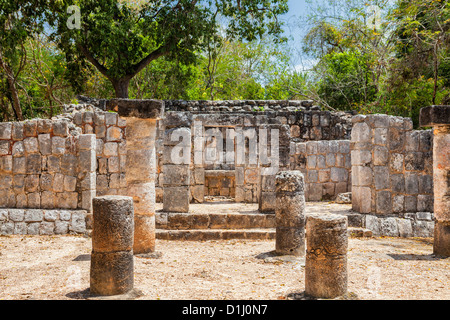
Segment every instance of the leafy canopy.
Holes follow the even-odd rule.
[[[220,28],[224,26],[228,37],[251,41],[266,34],[274,35],[281,42],[281,24],[278,20],[279,15],[287,12],[287,0],[200,0],[152,0],[136,2],[123,0],[57,0],[50,1],[49,22],[53,29],[53,37],[58,43],[61,49],[74,61],[88,60],[93,65],[116,86],[125,83],[127,88],[129,80],[146,67],[150,62],[163,56],[186,63],[195,61],[195,52],[204,49],[208,40],[218,36]],[[69,29],[66,24],[72,13],[66,9],[74,4],[80,8],[81,16],[81,29]]]

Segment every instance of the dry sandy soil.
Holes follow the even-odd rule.
[[[304,269],[302,261],[270,261],[261,258],[262,254],[274,251],[275,241],[236,241],[183,242],[158,240],[156,249],[164,254],[158,259],[135,258],[135,287],[144,294],[137,299],[198,300],[221,300],[230,299],[250,300],[285,299],[304,290]],[[349,240],[348,263],[348,291],[357,295],[358,299],[420,299],[433,300],[450,298],[450,258],[442,259],[432,256],[432,239],[361,238]],[[48,299],[57,300],[84,299],[89,285],[91,238],[80,236],[0,236],[0,299]]]

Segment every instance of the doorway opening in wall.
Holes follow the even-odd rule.
[[[205,170],[205,202],[235,202],[235,170]]]
[[[209,136],[205,145],[206,154],[205,169],[205,184],[204,201],[209,202],[220,203],[235,202],[236,185],[234,156],[235,148],[234,134],[230,135],[230,131],[234,133],[234,128],[226,127],[216,127],[212,128],[206,128]],[[229,155],[227,158],[227,152],[230,153],[231,150],[233,157],[231,162]],[[208,154],[214,151],[212,155]]]

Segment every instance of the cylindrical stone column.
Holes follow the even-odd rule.
[[[434,198],[434,213],[436,221],[435,228],[433,254],[450,257],[450,125],[448,126],[440,126],[434,127],[433,152],[433,166]]]
[[[125,175],[127,183],[127,195],[133,198],[134,204],[135,225],[134,228],[134,253],[139,255],[152,254],[155,250],[155,204],[156,200],[155,189],[156,167],[156,153],[155,148],[157,124],[157,120],[162,118],[164,113],[164,102],[157,100],[140,100],[115,99],[107,101],[107,109],[118,112],[119,116],[124,117],[127,123],[126,132],[127,158],[126,157]]]
[[[433,106],[421,109],[420,116],[420,125],[423,127],[433,127],[433,173],[434,195],[434,211],[435,221],[433,254],[450,257],[450,106]]]
[[[299,171],[282,171],[277,174],[275,179],[276,189],[276,207],[275,211],[276,219],[276,254],[281,255],[305,256],[305,206],[304,183],[304,175]]]
[[[306,252],[305,271],[305,294],[317,298],[332,299],[344,295],[347,291],[347,251],[348,245],[347,224],[348,226],[347,217],[343,216],[328,214],[323,215],[310,215],[307,220],[306,227],[307,248]]]
[[[93,216],[92,249],[90,275],[90,293],[94,295],[107,296],[118,295],[127,293],[133,289],[134,281],[133,243],[134,235],[134,218],[133,199],[130,197],[118,196],[102,196],[93,199]]]
[[[134,254],[143,254],[150,253],[155,251],[155,188],[156,166],[155,136],[156,134],[156,120],[150,119],[127,118],[127,154],[125,170],[125,175],[127,183],[127,195],[133,198],[135,215]]]

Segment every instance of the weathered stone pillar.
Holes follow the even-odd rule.
[[[156,156],[155,145],[157,120],[162,118],[164,113],[164,102],[156,100],[140,100],[115,99],[107,101],[107,109],[118,112],[119,116],[124,117],[127,123],[126,132],[127,157],[126,166],[127,195],[132,197],[134,201],[135,224],[134,239],[134,254],[152,254],[155,250],[155,201]]]
[[[259,155],[260,177],[258,194],[259,206],[259,212],[264,213],[272,213],[275,211],[276,201],[276,193],[275,186],[276,174],[280,171],[290,170],[290,127],[285,125],[273,124],[264,124],[259,126]]]
[[[285,255],[304,256],[305,252],[305,206],[304,183],[304,175],[299,171],[281,171],[276,176],[276,206],[275,210],[276,220],[276,253],[280,255]]]
[[[450,106],[433,106],[421,109],[420,116],[420,125],[423,127],[433,127],[434,136],[433,141],[433,172],[434,194],[434,205],[435,227],[433,252],[437,255],[450,256]]]
[[[347,228],[348,224],[347,217],[343,216],[328,214],[323,215],[309,215],[307,221],[306,228],[307,245],[305,267],[305,291],[306,295],[318,298],[332,299],[344,295],[347,291],[347,255],[348,241]]]
[[[94,217],[93,222],[91,265],[90,274],[90,293],[93,295],[107,296],[125,294],[132,290],[134,285],[134,272],[133,249],[134,227],[134,220],[133,199],[130,197],[118,196],[102,196],[93,199],[93,213]]]
[[[168,113],[165,121],[166,127],[164,138],[163,165],[163,210],[166,212],[171,212],[188,213],[190,201],[190,186],[191,182],[190,175],[191,153],[192,149],[191,130],[192,118],[189,116],[181,116],[176,113]]]
[[[80,184],[81,198],[81,208],[88,211],[87,212],[86,220],[88,228],[92,228],[92,200],[96,195],[96,166],[97,162],[96,153],[96,134],[84,134],[79,136],[79,140],[78,145],[79,149],[78,166],[79,169],[78,178],[81,182]]]

